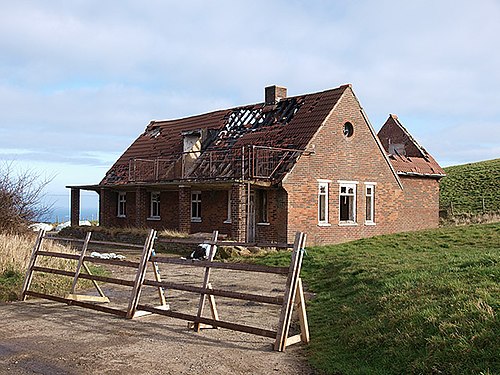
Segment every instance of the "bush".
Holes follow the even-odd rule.
[[[51,180],[50,178],[46,178],[42,179],[40,175],[32,170],[14,171],[12,163],[4,163],[0,165],[0,232],[19,232],[22,228],[26,228],[29,223],[33,221],[42,219],[50,213],[52,207],[43,203],[44,195],[44,189]]]

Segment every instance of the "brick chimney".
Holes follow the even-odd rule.
[[[265,88],[265,104],[268,105],[272,105],[287,97],[287,89],[288,88],[274,85],[273,86],[269,86]]]

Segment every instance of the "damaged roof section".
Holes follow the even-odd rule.
[[[281,180],[305,150],[309,142],[349,85],[345,85],[334,89],[316,93],[293,97],[277,97],[273,102],[266,98],[266,102],[217,111],[175,120],[151,121],[147,128],[116,162],[101,181],[101,185],[112,185],[139,182],[163,182],[194,179],[199,180],[228,179],[262,179],[272,182]],[[186,137],[190,138],[186,144]]]
[[[445,176],[445,172],[432,157],[410,134],[401,123],[396,115],[391,114],[378,133],[378,137],[388,155],[392,165],[398,174],[403,175],[425,176],[441,178]]]

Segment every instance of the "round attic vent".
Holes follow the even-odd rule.
[[[353,135],[354,131],[353,125],[349,122],[346,122],[343,127],[343,132],[344,136],[349,137],[351,137]]]

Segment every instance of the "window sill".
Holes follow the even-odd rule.
[[[226,220],[222,223],[225,224],[231,224],[232,222],[232,220]]]
[[[201,223],[202,221],[202,219],[200,218],[191,218],[191,222],[196,223]]]
[[[365,222],[364,225],[369,226],[374,226],[377,224],[374,222]]]
[[[359,225],[355,222],[341,222],[337,225],[342,226],[347,226],[345,227],[353,226],[357,226]]]
[[[161,217],[156,216],[154,217],[149,217],[145,220],[152,221],[157,221],[161,220]]]
[[[262,226],[270,226],[270,223],[268,222],[260,222],[255,225]]]
[[[329,223],[318,223],[317,225],[320,227],[331,227],[331,224]]]
[[[117,215],[117,218],[126,218],[126,215]]]

